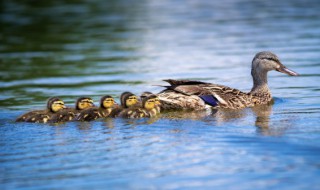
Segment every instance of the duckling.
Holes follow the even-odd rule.
[[[151,95],[154,95],[152,92],[147,91],[143,92],[140,96],[141,100],[142,100],[147,97]]]
[[[140,95],[141,100],[145,99],[146,98],[151,95],[156,96],[155,101],[156,108],[158,115],[161,111],[161,103],[159,97],[152,93],[153,92],[146,91],[144,92]]]
[[[140,103],[138,97],[134,94],[130,92],[123,92],[120,97],[121,105],[124,108],[128,108],[134,106],[138,106]]]
[[[52,97],[47,100],[47,109],[45,110],[38,110],[32,111],[22,115],[16,119],[16,122],[24,122],[43,123],[47,123],[55,114],[61,110],[66,108],[63,101],[60,98],[56,97]]]
[[[67,108],[60,111],[56,114],[50,119],[50,122],[54,123],[59,122],[65,122],[73,120],[73,119],[79,115],[81,111],[89,108],[94,106],[93,100],[89,97],[81,97],[77,99],[75,106],[75,108]]]
[[[111,117],[115,117],[119,116],[120,112],[130,107],[137,107],[141,106],[137,96],[130,92],[126,91],[127,92],[123,92],[120,97],[121,106],[115,106],[115,107],[110,115]]]
[[[139,107],[135,106],[127,108],[120,112],[119,116],[121,117],[128,118],[136,118],[149,117],[153,117],[157,115],[158,113],[156,106],[156,100],[157,96],[153,95],[146,96],[148,97],[143,98],[142,103],[143,107]]]
[[[100,101],[100,107],[92,107],[84,110],[80,112],[80,113],[75,119],[75,120],[80,121],[90,121],[95,120],[99,118],[103,118],[107,117],[111,114],[114,107],[115,103],[114,99],[111,96],[107,95],[105,96],[103,96]]]

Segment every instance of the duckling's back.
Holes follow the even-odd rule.
[[[51,116],[53,117],[50,118],[50,122],[52,123],[65,122],[72,121],[79,113],[79,111],[73,108],[68,108],[61,110]]]
[[[36,116],[38,114],[45,113],[45,110],[33,110],[35,111],[31,111],[24,114],[20,116],[16,119],[16,122],[26,122],[27,119],[33,116]]]

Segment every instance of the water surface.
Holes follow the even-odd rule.
[[[115,189],[129,188],[136,189],[184,189],[188,188],[253,189],[318,189],[320,185],[320,148],[319,144],[320,134],[320,73],[320,3],[316,0],[260,1],[238,0],[212,1],[141,1],[134,3],[127,1],[35,1],[31,3],[12,0],[1,3],[0,86],[0,146],[0,189],[102,189],[106,188]],[[156,85],[166,85],[162,80],[167,78],[190,79],[222,84],[246,91],[251,89],[250,63],[255,53],[265,50],[271,51],[277,54],[286,66],[302,75],[293,78],[276,72],[269,73],[269,85],[274,97],[273,104],[235,111],[221,110],[214,112],[192,112],[164,113],[159,118],[137,120],[109,119],[87,123],[43,124],[15,123],[14,119],[26,111],[43,108],[48,97],[59,96],[69,105],[73,105],[76,98],[83,95],[90,96],[97,102],[102,95],[109,94],[117,98],[122,92],[128,90],[138,94],[144,91],[160,92],[162,88]]]

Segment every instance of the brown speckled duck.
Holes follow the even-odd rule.
[[[119,116],[125,118],[138,118],[149,117],[153,117],[157,115],[158,113],[156,106],[156,100],[157,96],[153,95],[149,95],[149,96],[143,98],[142,101],[142,107],[134,106],[127,108],[120,112]]]
[[[70,121],[80,114],[80,112],[91,107],[95,107],[94,106],[93,100],[89,97],[81,97],[77,99],[75,104],[75,108],[68,108],[61,110],[54,115],[52,117],[50,120],[51,123],[64,122]]]
[[[251,74],[253,78],[253,86],[250,92],[246,93],[236,89],[221,85],[198,81],[180,80],[174,80],[170,79],[165,81],[171,85],[165,87],[167,88],[158,94],[162,104],[161,108],[165,110],[202,110],[209,107],[239,109],[246,107],[251,107],[255,105],[266,104],[272,100],[271,93],[267,83],[267,72],[274,70],[287,74],[291,76],[299,76],[296,72],[290,70],[284,66],[276,55],[267,51],[257,53],[253,59],[252,64]]]
[[[95,120],[99,118],[104,118],[109,117],[112,112],[113,109],[115,104],[114,98],[109,95],[105,95],[107,96],[103,96],[100,100],[100,107],[94,107],[86,109],[80,112],[80,113],[75,119],[75,120],[80,121],[90,121]]]
[[[53,98],[49,98],[47,102],[47,109],[45,110],[38,110],[32,111],[22,115],[16,119],[16,122],[23,122],[42,123],[46,123],[50,121],[53,116],[63,109],[65,109],[66,108],[63,101],[57,97],[51,97]]]

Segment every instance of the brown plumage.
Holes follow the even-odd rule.
[[[104,118],[109,117],[112,112],[113,108],[114,110],[115,103],[114,99],[111,96],[107,95],[105,96],[103,96],[100,100],[100,107],[94,107],[86,109],[80,112],[80,113],[75,119],[75,120],[80,121],[90,121],[95,120],[99,118]]]
[[[135,106],[127,108],[120,112],[119,117],[128,118],[138,118],[149,117],[153,117],[157,115],[158,113],[156,106],[156,100],[157,96],[153,95],[149,95],[149,96],[143,98],[142,101],[142,107],[139,107]]]
[[[152,93],[153,92],[146,91],[144,92],[140,95],[140,97],[142,101],[146,98],[152,95],[155,96],[156,96],[155,99],[155,107],[157,111],[157,113],[158,115],[161,111],[161,103],[159,97]]]
[[[141,104],[138,99],[138,97],[134,94],[130,92],[126,91],[127,92],[123,92],[120,96],[120,100],[121,104],[120,106],[115,106],[111,114],[110,113],[110,117],[118,117],[121,112],[125,109],[127,109],[131,107],[137,107],[141,106]]]
[[[170,79],[164,81],[169,82],[170,86],[164,86],[167,88],[158,94],[162,104],[161,108],[165,110],[187,109],[198,110],[206,109],[208,107],[218,107],[234,109],[238,109],[246,107],[250,107],[261,104],[266,104],[272,100],[272,96],[267,83],[267,71],[275,70],[292,76],[297,76],[298,74],[288,69],[281,63],[276,55],[270,52],[261,52],[256,54],[252,62],[252,67],[251,74],[253,78],[253,86],[251,91],[247,93],[236,89],[221,85],[198,81],[180,80],[174,80]]]
[[[47,102],[47,109],[45,110],[38,110],[32,111],[22,115],[16,119],[16,122],[24,122],[41,123],[45,123],[50,122],[51,118],[58,112],[63,109],[65,109],[65,106],[63,101],[57,97],[51,97],[53,98],[49,98]]]
[[[95,107],[94,106],[93,100],[89,97],[82,97],[78,98],[75,104],[75,108],[68,108],[61,110],[51,117],[50,122],[55,123],[59,122],[63,122],[72,121],[74,118],[80,114],[80,112],[91,107]]]

